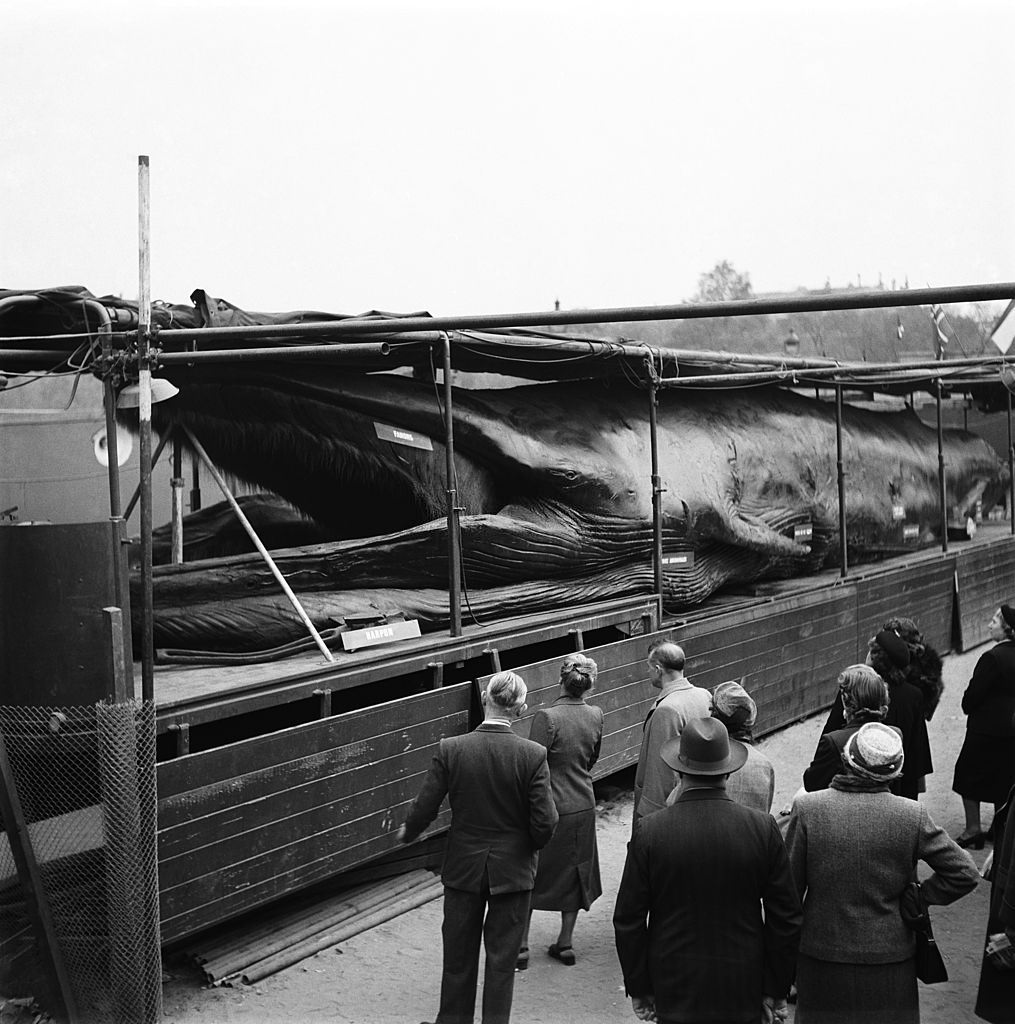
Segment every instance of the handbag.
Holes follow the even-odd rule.
[[[918,882],[912,882],[907,885],[900,901],[900,911],[904,921],[913,932],[916,940],[916,973],[919,980],[927,984],[941,983],[948,980],[947,969],[942,955],[934,937],[928,909]]]

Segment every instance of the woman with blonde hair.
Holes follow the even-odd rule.
[[[580,653],[566,657],[560,669],[560,693],[549,708],[538,709],[533,718],[529,738],[546,747],[553,795],[560,821],[551,841],[541,852],[532,900],[532,910],[560,911],[561,923],[557,939],[547,950],[549,956],[570,967],[576,963],[572,939],[579,909],[587,911],[602,892],[596,836],[596,804],[590,772],[599,757],[604,721],[603,709],[585,702],[599,671],[594,660]],[[528,925],[517,960],[517,970],[528,968]]]

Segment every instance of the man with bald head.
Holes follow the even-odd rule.
[[[647,661],[650,685],[660,692],[646,719],[634,786],[634,810],[633,827],[637,829],[640,819],[664,807],[668,796],[678,781],[677,773],[664,762],[660,753],[662,746],[668,741],[677,739],[687,722],[692,719],[710,717],[711,696],[708,690],[693,685],[684,675],[685,656],[681,647],[672,641],[664,640],[655,643],[650,647]]]

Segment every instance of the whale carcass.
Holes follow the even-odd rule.
[[[274,558],[316,626],[323,629],[401,616],[419,619],[424,630],[444,627],[449,616],[444,426],[441,394],[433,383],[391,373],[365,373],[301,364],[282,367],[175,367],[166,374],[181,389],[178,396],[153,408],[153,426],[161,433],[184,425],[199,439],[213,461],[234,479],[278,495],[332,540],[273,552]],[[651,460],[647,392],[615,380],[554,382],[488,389],[453,389],[454,444],[466,609],[479,620],[653,591]],[[662,493],[665,607],[672,611],[693,607],[721,588],[813,573],[840,560],[835,405],[790,390],[767,387],[731,390],[675,389],[658,392],[658,454]],[[937,434],[908,409],[883,411],[846,406],[843,431],[847,531],[851,563],[934,542],[940,531]],[[244,651],[286,643],[304,635],[304,627],[260,557],[251,553],[157,568],[153,584],[156,646]],[[947,429],[944,436],[949,516],[963,515],[979,500],[989,508],[1001,491],[1003,467],[993,447],[969,432]]]

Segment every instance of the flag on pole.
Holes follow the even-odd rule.
[[[1004,311],[991,333],[991,340],[1002,354],[1006,354],[1015,337],[1015,316],[1013,312],[1015,308],[1015,300],[1012,300]]]
[[[937,304],[932,304],[931,309],[931,317],[935,326],[937,348],[939,353],[942,352],[948,340],[943,329],[944,312],[942,307]]]

